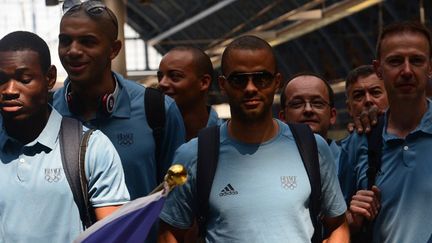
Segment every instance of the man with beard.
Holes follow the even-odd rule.
[[[206,224],[205,241],[210,242],[307,242],[311,240],[314,230],[307,206],[311,190],[309,179],[290,129],[286,124],[272,117],[272,105],[274,95],[280,83],[281,75],[278,71],[275,56],[271,47],[267,42],[254,36],[244,36],[236,39],[228,45],[222,56],[222,75],[218,79],[221,90],[228,96],[232,118],[220,126],[219,141],[220,145],[218,162],[209,199],[209,210]],[[197,147],[198,139],[194,139],[179,148],[176,153],[175,160],[184,162],[188,170],[189,178],[187,184],[176,189],[171,193],[160,216],[162,221],[159,234],[159,242],[175,242],[182,241],[185,232],[192,226],[197,215],[197,197],[196,193]],[[345,217],[346,206],[341,193],[335,172],[334,159],[324,139],[316,135],[316,140],[320,154],[319,160],[322,185],[322,199],[321,210],[324,224],[330,233],[329,242],[348,242],[349,235]],[[294,186],[287,187],[281,181],[290,177]]]

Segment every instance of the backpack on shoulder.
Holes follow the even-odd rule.
[[[71,118],[63,117],[62,119],[59,137],[62,164],[67,181],[72,191],[74,200],[78,207],[81,220],[86,229],[96,222],[94,211],[90,203],[88,195],[88,185],[85,173],[85,156],[88,143],[91,133],[92,135],[93,130],[88,130],[83,135],[83,128],[81,122]]]
[[[367,177],[367,189],[371,190],[372,186],[376,184],[376,177],[380,171],[381,165],[381,159],[383,143],[382,134],[384,127],[384,117],[382,114],[378,119],[376,126],[372,128],[371,133],[367,134],[368,148],[368,168],[366,173]],[[368,243],[372,242],[373,236],[373,231],[372,222],[366,221],[363,226],[359,232],[351,236],[351,243]]]
[[[204,240],[206,233],[207,216],[209,211],[209,197],[213,180],[217,167],[219,156],[220,133],[219,126],[213,126],[201,130],[198,135],[198,148],[197,171],[197,197],[198,201],[197,222],[199,230],[199,236],[200,240]],[[311,186],[311,193],[309,203],[309,210],[314,228],[314,233],[311,240],[312,243],[322,242],[322,225],[319,217],[321,202],[321,181],[319,165],[317,145],[314,135],[307,124],[288,124],[292,132],[300,154],[308,175]]]
[[[88,193],[88,184],[85,173],[85,156],[88,143],[90,136],[94,130],[90,129],[83,134],[83,130],[81,122],[75,119],[63,117],[59,137],[62,162],[66,178],[72,191],[74,200],[78,207],[81,220],[85,229],[97,221],[94,212],[90,203]],[[159,90],[152,88],[146,88],[144,96],[145,111],[148,123],[153,132],[152,132],[155,143],[155,152],[157,175],[158,180],[162,180],[164,174],[160,161],[162,141],[164,132],[165,120],[165,105],[164,94]]]
[[[166,119],[165,114],[165,101],[164,94],[160,90],[153,88],[145,88],[144,99],[145,111],[147,122],[152,130],[152,132],[155,144],[156,171],[157,179],[158,183],[162,182],[165,172],[163,169],[161,158],[161,152],[162,142],[164,134],[165,122]]]

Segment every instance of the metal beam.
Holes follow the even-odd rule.
[[[327,7],[327,8],[323,10],[323,18],[314,20],[304,20],[298,21],[284,28],[272,31],[270,32],[275,32],[275,37],[265,38],[272,46],[275,46],[297,38],[305,34],[309,33],[332,23],[377,4],[382,2],[385,0],[345,0]],[[227,40],[218,45],[206,51],[212,56],[212,62],[215,67],[220,67],[220,62],[221,54],[225,47],[231,40]],[[256,34],[253,30],[250,34]],[[257,29],[261,29],[259,26]]]
[[[155,45],[162,40],[176,33],[181,30],[202,19],[219,10],[232,3],[236,1],[237,0],[224,0],[220,2],[205,10],[190,18],[162,33],[149,40],[148,43],[151,45]]]

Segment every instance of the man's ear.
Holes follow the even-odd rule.
[[[51,90],[54,86],[56,82],[57,72],[56,66],[52,65],[51,65],[47,72],[46,77],[47,80],[47,84],[48,90]]]
[[[332,107],[330,113],[331,111],[330,118],[330,124],[333,125],[336,123],[337,113],[337,112],[336,108]]]
[[[221,76],[218,77],[218,82],[221,93],[226,94],[225,86],[226,84],[227,83],[225,78]]]
[[[120,51],[122,47],[122,42],[119,40],[115,40],[112,44],[112,50],[110,55],[110,59],[112,60],[117,56]]]
[[[207,74],[204,74],[201,79],[200,82],[200,91],[207,92],[209,90],[211,83],[212,79],[211,75]]]
[[[281,83],[282,77],[281,72],[280,74],[279,72],[275,74],[275,78],[274,81],[275,79],[277,89],[279,89]]]
[[[377,60],[373,60],[372,65],[373,63],[374,70],[378,78],[381,80],[383,79],[382,76],[382,69],[379,61]]]
[[[281,109],[279,112],[278,116],[281,121],[286,122],[285,112]]]

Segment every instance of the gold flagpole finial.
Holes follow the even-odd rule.
[[[175,164],[171,166],[168,171],[164,178],[165,182],[167,182],[170,188],[177,186],[179,186],[185,184],[187,180],[187,172],[184,166],[179,164]]]
[[[170,191],[175,187],[178,186],[185,184],[187,180],[187,171],[183,165],[179,164],[173,164],[168,170],[168,171],[164,178],[164,182],[163,182],[154,189],[150,194],[152,194],[165,189],[165,190]]]

